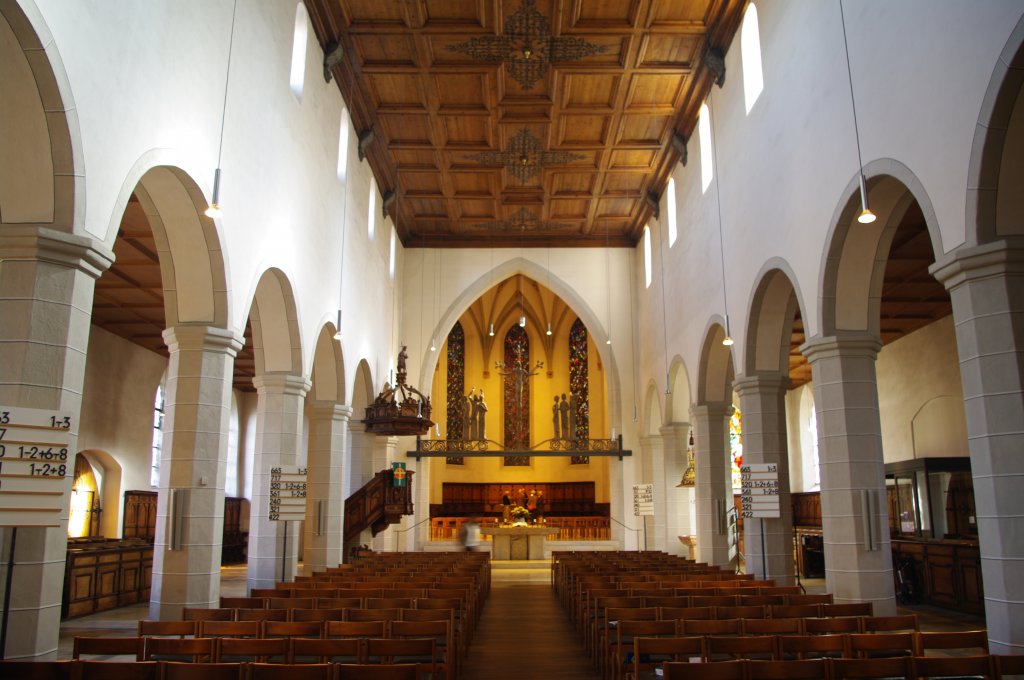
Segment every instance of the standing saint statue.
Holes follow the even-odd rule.
[[[560,433],[560,423],[559,400],[557,394],[554,398],[554,403],[552,407],[553,440],[558,440],[561,438]]]
[[[569,398],[569,430],[565,438],[572,440],[577,440],[577,417],[578,399],[574,393],[570,393]]]
[[[477,422],[476,431],[478,440],[486,440],[486,415],[488,408],[485,401],[483,388],[481,390],[477,404]]]
[[[566,394],[561,394],[561,401],[559,404],[560,419],[561,427],[561,439],[570,439],[569,420],[569,405]]]
[[[472,407],[472,392],[468,395],[464,395],[460,400],[460,406],[462,414],[462,428],[460,440],[467,441],[472,440],[472,423],[471,419]]]

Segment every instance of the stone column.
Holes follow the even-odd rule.
[[[307,378],[283,373],[266,373],[253,379],[258,394],[256,438],[248,555],[248,588],[271,588],[276,581],[293,580],[297,561],[298,529],[289,522],[269,521],[270,470],[274,467],[296,465],[298,450],[302,443],[303,403],[311,384]]]
[[[689,549],[680,541],[679,536],[690,534],[689,503],[693,488],[681,488],[677,487],[687,466],[687,453],[690,424],[683,422],[672,422],[660,428],[665,464],[664,472],[665,504],[665,552],[686,557]]]
[[[44,228],[3,225],[0,235],[0,404],[71,412],[74,424],[71,434],[72,451],[76,449],[95,280],[111,265],[114,255],[96,240]],[[6,655],[8,659],[56,660],[66,552],[68,511],[66,505],[58,528],[21,528],[17,531]],[[0,529],[0,558],[3,562],[2,578],[6,579],[12,529]],[[68,474],[64,494],[69,494],[73,475]]]
[[[365,425],[360,421],[349,423],[349,431],[351,436],[350,459],[350,467],[351,473],[346,475],[349,480],[349,489],[346,497],[350,496],[364,486],[373,476],[373,453],[374,435],[366,434]]]
[[[652,483],[654,490],[654,516],[636,518],[645,531],[641,534],[642,547],[646,550],[665,551],[666,503],[665,457],[662,437],[655,435],[641,437],[641,448],[643,452],[643,469],[640,483]]]
[[[373,477],[376,473],[391,467],[391,463],[394,459],[398,441],[398,436],[374,436],[372,444],[372,470],[368,479]],[[394,536],[392,531],[386,529],[371,538],[370,546],[373,550],[381,552],[395,550]]]
[[[342,480],[347,471],[343,464],[348,437],[348,426],[352,411],[351,407],[331,402],[313,402],[310,411],[310,433],[309,440],[307,516],[304,533],[304,559],[306,571],[319,570],[338,565],[344,561],[343,528],[344,497]]]
[[[1001,241],[974,247],[961,247],[933,265],[931,271],[947,288],[951,295],[963,388],[979,538],[989,645],[993,654],[1024,653],[1024,519],[1024,496],[1021,492],[1021,482],[1024,477],[1024,295],[1024,243]]]
[[[811,364],[817,417],[821,474],[821,498],[827,589],[838,602],[873,602],[875,615],[895,614],[895,607],[891,549],[888,528],[887,505],[875,367],[875,361],[882,343],[868,334],[852,334],[813,338],[800,348]]]
[[[785,417],[785,395],[789,382],[788,376],[777,374],[761,374],[749,376],[736,376],[732,386],[740,397],[743,422],[743,464],[773,464],[777,466],[779,485],[779,519],[748,519],[744,521],[746,572],[756,574],[758,578],[774,579],[779,586],[792,583],[794,574],[792,509],[791,505],[787,431]],[[762,547],[762,524],[764,543]]]
[[[695,456],[696,483],[695,487],[697,531],[697,561],[715,565],[724,566],[730,563],[728,537],[727,513],[733,503],[731,484],[729,439],[728,428],[733,409],[730,403],[716,403],[695,405],[690,412],[694,424],[696,449]]]
[[[229,330],[206,326],[179,325],[165,330],[163,335],[170,352],[165,398],[166,410],[161,461],[150,612],[152,619],[179,619],[184,607],[202,608],[219,606],[220,578],[228,431],[234,359],[245,340]],[[175,523],[175,506],[181,509]]]

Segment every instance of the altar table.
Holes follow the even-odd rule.
[[[560,529],[543,526],[507,526],[481,528],[481,534],[493,536],[492,559],[499,560],[539,560],[545,558],[545,545],[546,537],[558,533]]]

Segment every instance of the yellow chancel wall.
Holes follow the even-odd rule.
[[[530,421],[531,445],[535,446],[552,437],[552,405],[554,397],[569,392],[569,333],[578,316],[567,304],[542,285],[528,278],[516,276],[505,280],[488,291],[469,307],[459,319],[465,335],[465,392],[483,389],[488,409],[486,416],[486,438],[502,443],[504,435],[503,380],[494,363],[504,359],[504,337],[524,312],[527,318],[526,332],[529,338],[531,369],[539,359],[545,364],[530,381]],[[607,457],[592,457],[587,464],[571,465],[568,457],[531,457],[531,465],[506,467],[500,457],[465,458],[465,465],[448,465],[443,458],[430,458],[431,486],[430,503],[441,503],[444,482],[554,482],[595,481],[596,502],[609,503],[609,462]],[[609,438],[605,371],[592,332],[588,332],[588,359],[591,438]],[[438,346],[439,355],[431,389],[431,399],[442,439],[447,436],[447,341]],[[552,330],[552,336],[545,335],[549,322]],[[491,322],[494,326],[494,337],[489,336]],[[436,437],[436,430],[428,436]]]

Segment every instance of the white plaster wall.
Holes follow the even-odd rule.
[[[297,302],[304,371],[308,375],[316,333],[343,308],[348,329],[343,344],[349,382],[360,357],[368,359],[376,380],[394,353],[390,316],[395,286],[388,278],[388,225],[379,219],[376,238],[370,241],[366,230],[370,175],[368,164],[358,162],[354,143],[349,145],[348,186],[336,178],[339,123],[343,102],[335,83],[325,84],[321,74],[322,53],[311,31],[307,49],[305,89],[300,103],[288,85],[296,2],[292,0],[267,0],[256,3],[239,2],[232,51],[223,148],[221,202],[225,213],[218,226],[227,265],[230,325],[241,333],[260,276],[268,267],[279,267],[290,279]],[[37,1],[65,65],[77,109],[83,151],[79,170],[85,177],[85,222],[75,227],[111,244],[127,199],[138,178],[153,164],[172,164],[184,169],[209,196],[217,159],[232,7],[232,0],[183,0],[137,3]],[[344,291],[340,280],[343,221],[346,225]]]

